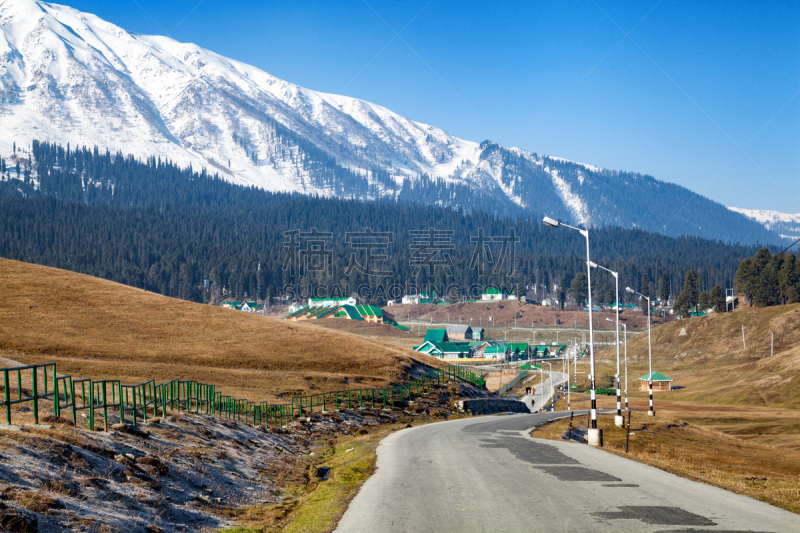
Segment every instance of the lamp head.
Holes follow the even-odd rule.
[[[635,292],[632,288],[628,287],[626,287],[625,291],[629,293],[635,293]]]
[[[555,227],[555,228],[559,227],[559,222],[549,217],[545,216],[544,218],[543,216],[543,222],[546,226],[551,227]]]
[[[589,266],[592,268],[597,268],[598,266],[598,264],[592,261],[588,261]]]
[[[613,320],[612,319],[607,317],[607,318],[604,319],[608,322],[614,323],[613,322],[615,321]]]

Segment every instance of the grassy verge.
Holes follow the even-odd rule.
[[[283,503],[252,506],[239,513],[240,526],[226,530],[222,533],[269,533],[279,531],[293,533],[309,532],[320,533],[333,531],[348,505],[364,483],[374,471],[378,444],[383,438],[404,425],[383,426],[378,432],[352,437],[344,437],[331,442],[322,452],[309,458],[304,478],[296,480],[284,495]]]
[[[787,410],[751,409],[729,411],[719,406],[705,406],[683,402],[671,405],[663,401],[656,417],[647,417],[645,405],[637,406],[643,410],[632,412],[629,452],[625,453],[626,430],[614,426],[613,415],[603,415],[598,418],[598,426],[603,429],[604,450],[639,461],[687,478],[706,483],[749,496],[800,514],[800,451],[755,441],[735,431],[764,424],[767,419],[773,435],[765,440],[774,442],[782,437],[795,439],[800,416]],[[563,439],[568,430],[569,420],[562,420],[544,426],[531,433],[535,438]],[[574,427],[585,430],[587,421],[585,416],[575,418]]]

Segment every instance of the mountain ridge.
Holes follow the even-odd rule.
[[[99,18],[65,6],[33,0],[1,0],[0,15],[0,116],[5,126],[0,134],[0,155],[9,155],[13,145],[28,146],[35,138],[65,145],[99,146],[141,157],[157,156],[188,166],[207,168],[231,182],[269,190],[363,199],[400,198],[422,190],[430,203],[466,209],[480,208],[500,214],[550,215],[567,221],[595,227],[610,225],[656,231],[672,236],[687,234],[736,242],[778,242],[781,237],[751,220],[685,188],[636,173],[612,171],[484,141],[480,143],[460,139],[436,127],[405,118],[380,105],[345,96],[313,91],[277,78],[261,70],[188,43],[181,43],[167,37],[134,34]]]

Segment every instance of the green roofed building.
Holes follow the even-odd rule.
[[[447,334],[447,330],[444,328],[432,328],[427,330],[423,341],[435,342],[433,343],[444,342],[448,342],[449,338]]]
[[[528,357],[529,344],[525,342],[510,342],[506,344],[512,359],[527,359]]]
[[[483,351],[483,358],[505,359],[507,351],[506,345],[491,345],[486,347]]]
[[[670,391],[671,387],[672,379],[658,372],[652,372],[653,391]],[[639,378],[640,382],[640,391],[647,392],[649,391],[649,382],[651,378],[651,374],[647,374]]]
[[[483,301],[500,300],[504,300],[504,295],[498,288],[491,287],[486,290],[481,296],[481,300]]]

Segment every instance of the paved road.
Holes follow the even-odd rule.
[[[800,516],[724,490],[693,482],[582,444],[531,439],[527,429],[564,413],[543,413],[472,418],[405,429],[387,437],[378,448],[378,470],[364,485],[339,524],[337,532],[446,532],[615,531],[658,532],[735,531],[800,531]]]
[[[538,411],[549,404],[552,397],[553,388],[557,389],[560,384],[567,382],[568,377],[566,373],[553,371],[544,373],[547,377],[543,383],[538,383],[539,377],[537,370],[536,374],[532,374],[533,378],[529,381],[525,382],[525,386],[533,386],[535,390],[532,395],[523,395],[518,399],[525,403],[532,412]],[[533,405],[530,403],[533,399]],[[552,389],[551,386],[551,379],[552,381]]]

